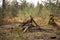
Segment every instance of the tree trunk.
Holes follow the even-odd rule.
[[[2,7],[2,11],[0,21],[0,26],[3,25],[3,20],[5,12],[5,0],[3,0]]]
[[[3,0],[2,7],[2,18],[4,18],[5,11],[6,5],[5,4],[5,0]]]

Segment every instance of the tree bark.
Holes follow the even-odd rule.
[[[6,5],[5,4],[5,0],[3,0],[2,7],[2,18],[4,18],[5,11]]]
[[[3,0],[2,5],[2,11],[0,21],[0,26],[3,25],[3,20],[5,12],[5,0]]]

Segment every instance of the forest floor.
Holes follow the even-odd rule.
[[[42,26],[38,25],[42,28],[45,29],[50,29],[52,30],[42,31],[28,32],[30,31],[23,33],[23,32],[19,26],[17,26],[21,23],[10,23],[6,22],[6,23],[0,26],[0,40],[60,40],[60,29],[58,27],[58,29],[55,27],[51,25],[46,25]],[[38,20],[38,22],[39,22],[39,21]],[[43,22],[43,21],[42,20],[42,22]]]
[[[22,34],[22,32],[18,31],[20,32],[16,31],[20,29],[16,29],[14,25],[15,24],[7,24],[9,25],[4,25],[0,26],[0,40],[60,40],[60,30],[58,30],[55,28],[51,27],[51,29],[55,30],[54,31],[44,32],[46,31],[33,32],[27,32]],[[45,29],[49,29],[49,27],[48,27]],[[44,27],[43,26],[43,28],[44,28]],[[20,33],[20,34],[19,35],[19,33]]]

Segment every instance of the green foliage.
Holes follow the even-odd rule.
[[[60,15],[60,10],[59,6],[60,8],[60,3],[57,3],[57,0],[56,3],[56,4],[51,2],[46,4],[45,6],[49,11],[50,9],[51,14],[55,14],[53,15],[57,14],[55,15]]]
[[[54,14],[55,16],[55,14],[59,16],[60,16],[60,3],[56,3],[56,4],[51,2],[51,0],[46,0],[50,2],[48,3],[44,3],[47,4],[43,6],[41,3],[40,5],[38,1],[36,8],[32,3],[30,3],[26,2],[26,0],[22,0],[20,5],[16,0],[15,2],[13,1],[10,5],[8,2],[5,4],[6,6],[4,10],[4,15],[3,13],[4,17],[6,18],[6,17],[10,18],[13,17],[17,17],[17,16],[22,19],[26,19],[31,15],[34,17],[42,17],[44,19],[51,18],[49,16],[50,14]],[[2,9],[0,9],[0,12],[1,12]],[[2,15],[2,13],[0,13],[0,14]]]
[[[2,7],[0,8],[0,20],[2,18],[2,15],[5,18],[7,17],[7,18],[16,17],[18,16],[20,18],[25,20],[26,19],[29,18],[30,15],[32,15],[33,17],[40,17],[44,19],[42,21],[39,20],[39,21],[36,22],[40,25],[40,24],[44,24],[44,25],[48,23],[46,20],[49,20],[50,19],[50,16],[49,16],[50,14],[54,14],[55,15],[55,14],[58,15],[60,17],[60,3],[56,3],[56,4],[51,2],[51,0],[46,0],[49,1],[49,3],[46,3],[46,5],[43,6],[42,4],[39,4],[39,1],[36,7],[34,7],[34,5],[31,3],[27,3],[26,0],[22,0],[21,2],[23,2],[21,4],[18,4],[18,2],[17,1],[14,2],[14,1],[10,5],[9,2],[6,2],[6,4],[4,4],[5,6],[4,8]],[[22,30],[20,29],[20,27],[17,26],[17,25],[14,25],[15,27],[14,30],[9,30],[9,33],[11,33],[11,40],[23,40],[23,37],[22,37],[23,36],[23,33]],[[7,38],[6,35],[8,32],[7,33],[6,32],[5,33],[3,32],[0,35],[0,40],[5,40]],[[16,37],[18,35],[18,37]],[[12,31],[10,32],[10,31]],[[45,21],[46,21],[46,22]],[[12,33],[11,32],[12,32]],[[6,33],[6,34],[5,33]]]

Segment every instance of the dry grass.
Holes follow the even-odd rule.
[[[3,35],[3,37],[1,38],[8,39],[8,40],[21,40],[21,37],[23,40],[52,40],[50,38],[53,35],[54,36],[55,33],[54,32],[58,32],[59,33],[60,30],[58,31],[54,29],[54,27],[50,25],[48,25],[49,18],[44,19],[40,17],[35,17],[33,18],[39,26],[40,25],[40,27],[42,27],[42,28],[46,28],[46,29],[53,29],[54,31],[53,33],[49,33],[49,32],[28,32],[28,33],[24,33],[24,34],[20,31],[20,28],[16,26],[14,23],[14,28],[13,25],[5,25],[3,26],[4,29],[2,29],[0,28],[0,31],[1,33],[5,32],[7,34],[8,37],[6,37],[6,35]],[[17,17],[14,18],[5,18],[4,20],[6,21],[9,21],[9,22],[22,22],[24,20]],[[14,29],[13,30],[8,28],[9,28],[13,27]],[[25,21],[30,18],[26,18],[24,21]],[[22,38],[21,36],[23,36]],[[60,22],[60,21],[57,21]],[[11,33],[11,32],[13,32]],[[21,35],[19,36],[19,35]],[[22,35],[23,34],[23,35]]]

